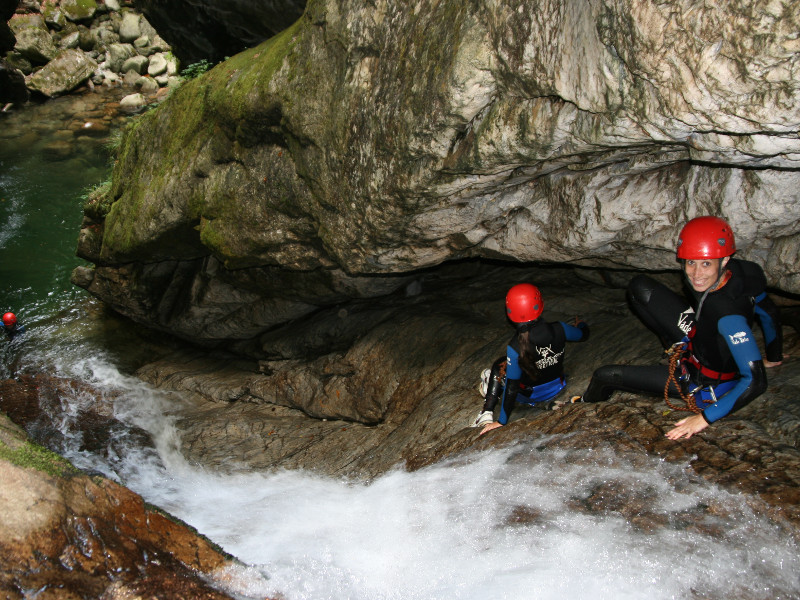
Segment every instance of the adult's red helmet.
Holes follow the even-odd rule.
[[[523,323],[535,320],[543,313],[543,302],[541,294],[538,288],[531,284],[524,283],[513,286],[508,292],[506,296],[506,308],[508,317],[512,322],[519,323]]]
[[[677,246],[677,259],[695,260],[700,259],[715,259],[727,257],[733,255],[736,250],[733,231],[727,222],[722,218],[711,216],[704,216],[695,218],[686,223],[679,235]]]
[[[17,323],[17,319],[14,313],[10,312],[6,312],[2,317],[3,324],[7,327],[12,327]]]

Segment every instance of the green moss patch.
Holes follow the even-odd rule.
[[[61,456],[34,443],[27,441],[15,448],[10,447],[0,440],[0,458],[21,467],[35,469],[56,477],[75,474],[79,472],[71,463]]]

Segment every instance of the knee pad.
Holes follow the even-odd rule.
[[[596,379],[599,383],[617,385],[622,385],[624,380],[623,371],[623,365],[615,365],[605,365],[596,369],[593,375],[593,379]]]
[[[631,302],[645,306],[649,303],[654,289],[657,282],[650,277],[645,275],[636,275],[629,283],[627,289],[627,296]]]

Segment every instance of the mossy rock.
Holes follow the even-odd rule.
[[[82,22],[91,20],[94,16],[97,10],[97,3],[93,0],[63,0],[61,4],[61,9],[69,21]]]
[[[4,414],[0,412],[0,459],[24,468],[30,468],[47,473],[52,476],[59,476],[72,475],[78,472],[77,468],[72,465],[67,459],[28,440],[24,430],[15,424]]]

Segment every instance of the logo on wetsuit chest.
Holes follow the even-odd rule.
[[[746,332],[742,331],[729,336],[730,340],[733,345],[737,345],[743,343],[749,342],[749,339]]]
[[[677,324],[678,328],[685,334],[688,335],[694,323],[694,311],[691,307],[681,313]]]
[[[557,353],[552,350],[551,346],[541,347],[536,346],[536,350],[541,358],[536,363],[537,368],[542,369],[557,364],[564,352],[563,350]]]

